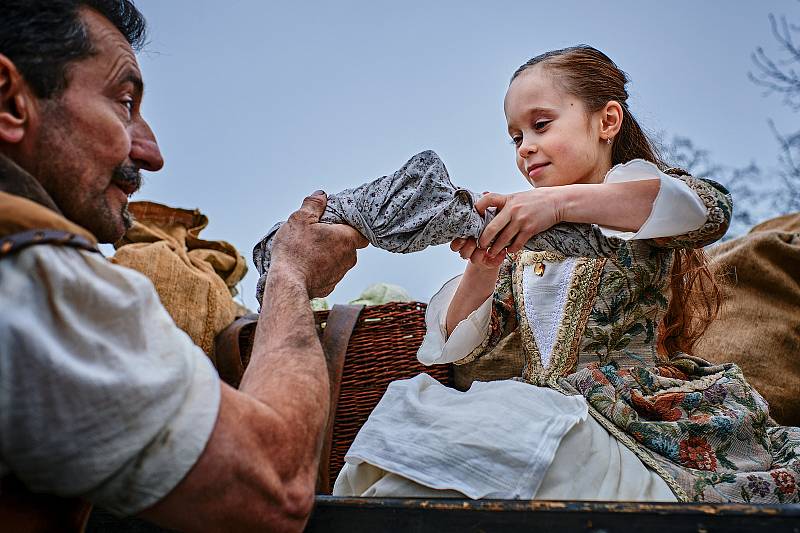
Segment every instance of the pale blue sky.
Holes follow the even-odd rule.
[[[786,129],[797,130],[797,116],[747,79],[752,51],[759,45],[775,51],[767,17],[770,12],[786,14],[800,23],[800,2],[668,1],[593,1],[563,0],[556,2],[399,1],[274,2],[253,0],[139,0],[137,4],[150,22],[150,46],[140,57],[146,83],[144,112],[158,136],[167,164],[161,172],[147,176],[146,185],[137,197],[187,208],[200,208],[211,220],[204,237],[231,241],[247,258],[251,270],[242,286],[245,304],[255,309],[255,269],[250,259],[252,246],[275,223],[297,208],[305,195],[319,188],[332,193],[394,171],[414,153],[433,148],[443,158],[455,183],[479,191],[514,192],[527,186],[517,171],[505,128],[502,101],[510,74],[529,57],[551,49],[585,42],[602,49],[630,75],[631,108],[645,128],[690,137],[719,163],[742,166],[753,160],[767,167],[774,164],[778,150],[766,123],[769,116]],[[360,253],[359,262],[329,299],[338,303],[354,298],[369,284],[380,281],[403,285],[415,299],[427,301],[443,282],[462,271],[464,263],[444,246],[403,257],[371,248]]]

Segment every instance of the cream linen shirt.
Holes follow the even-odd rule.
[[[133,270],[113,265],[100,255],[65,247],[36,245],[0,261],[0,476],[14,474],[31,490],[67,497],[80,496],[117,514],[134,514],[152,505],[169,493],[197,461],[215,425],[220,399],[220,381],[208,358],[171,320],[149,280]]]

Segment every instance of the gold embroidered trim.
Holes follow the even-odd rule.
[[[524,300],[525,296],[524,289],[524,266],[530,265],[547,260],[553,262],[560,262],[565,260],[565,256],[548,251],[540,251],[536,252],[524,251],[518,256],[517,267],[514,271],[512,278],[512,285],[514,294],[515,304],[518,311],[518,326],[524,353],[524,361],[522,377],[525,381],[539,386],[544,385],[544,371],[541,360],[541,355],[526,312]]]
[[[687,232],[686,235],[681,237],[681,240],[695,241],[699,242],[703,239],[718,232],[721,226],[726,223],[726,219],[725,212],[718,205],[718,196],[713,193],[714,189],[709,185],[698,179],[688,176],[683,176],[681,179],[686,183],[689,188],[699,196],[705,207],[707,212],[707,217],[705,223],[699,228],[695,230]]]
[[[584,331],[598,291],[599,283],[606,261],[605,257],[596,259],[587,259],[578,265],[573,279],[581,285],[576,289],[575,300],[576,306],[580,306],[580,312],[575,312],[574,329],[569,336],[565,336],[561,345],[567,350],[564,360],[565,363],[558,373],[552,372],[547,378],[568,375],[576,370],[579,352]],[[572,300],[572,286],[569,293]],[[561,343],[560,334],[557,342]],[[582,270],[579,275],[578,268]]]
[[[602,426],[614,437],[632,451],[645,465],[649,467],[659,475],[673,492],[679,502],[689,502],[690,500],[688,495],[675,478],[662,466],[658,462],[647,448],[633,439],[613,422],[609,420],[593,407],[587,400],[588,409],[593,418]],[[552,388],[566,395],[575,395],[570,393],[554,379],[547,384]]]

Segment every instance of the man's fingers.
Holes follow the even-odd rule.
[[[327,195],[322,191],[316,191],[305,198],[301,206],[300,211],[303,211],[313,218],[313,222],[318,222],[323,213],[324,213],[327,202]]]
[[[354,245],[356,249],[360,249],[364,248],[368,246],[369,242],[359,231],[354,228],[350,226],[346,226],[350,231]]]
[[[322,298],[326,297],[332,293],[336,286],[336,284],[332,284],[324,287],[315,289],[311,295],[312,297],[317,298]]]
[[[463,247],[466,242],[466,239],[462,238],[457,238],[452,241],[450,245],[451,251],[456,252],[457,252]]]
[[[500,210],[505,205],[508,195],[505,195],[497,193],[488,193],[480,198],[474,205],[475,208],[481,216],[484,216],[485,210],[489,207],[494,207]]]
[[[370,242],[356,229],[346,224],[331,224],[327,226],[331,229],[330,230],[338,234],[335,238],[349,241],[352,246],[357,249],[365,248]],[[329,243],[333,246],[338,245],[334,240]],[[331,235],[327,238],[330,239]]]
[[[369,243],[369,242],[361,233],[357,233],[359,234],[354,238],[356,239],[355,246],[358,249],[362,249],[367,247]]]

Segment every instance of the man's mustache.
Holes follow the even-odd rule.
[[[121,189],[126,192],[129,196],[141,188],[143,178],[138,168],[132,165],[120,165],[112,172],[112,181]]]

